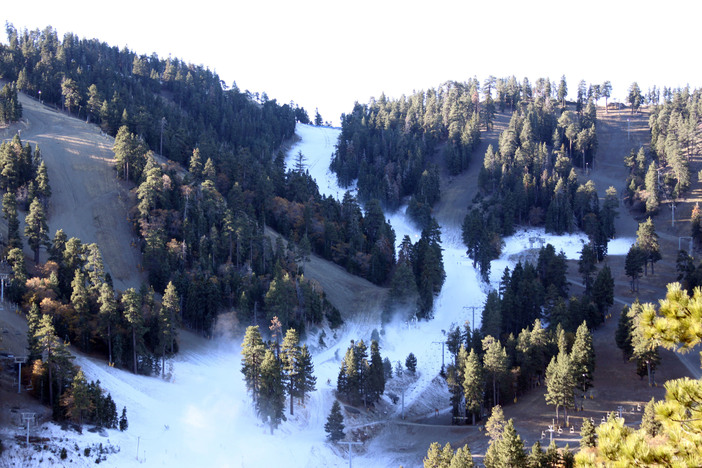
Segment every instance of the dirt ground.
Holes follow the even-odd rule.
[[[41,104],[33,98],[20,94],[23,111],[23,120],[0,131],[0,138],[11,139],[18,131],[24,145],[28,142],[38,145],[47,166],[52,193],[49,209],[49,229],[51,238],[58,229],[63,229],[68,237],[77,237],[84,243],[98,243],[104,260],[106,271],[111,274],[116,289],[122,290],[140,285],[145,276],[140,271],[140,254],[126,219],[131,196],[127,185],[117,180],[114,173],[112,148],[114,140],[101,132],[98,127],[75,118],[69,118],[66,114]],[[45,262],[46,254],[42,249],[41,260]]]

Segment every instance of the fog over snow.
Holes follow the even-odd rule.
[[[102,435],[84,432],[82,436],[63,431],[52,423],[44,424],[40,430],[32,429],[32,434],[59,440],[69,451],[70,466],[95,466],[94,457],[79,456],[85,447],[101,443],[119,447],[119,453],[110,455],[101,465],[118,467],[149,466],[190,467],[194,466],[239,467],[279,466],[292,467],[342,467],[348,464],[346,451],[326,442],[324,426],[332,404],[341,360],[351,339],[369,339],[372,329],[381,325],[348,321],[334,337],[327,336],[328,349],[319,350],[315,339],[308,343],[313,353],[317,386],[304,407],[296,404],[294,417],[288,419],[272,435],[256,416],[241,373],[240,336],[207,341],[186,332],[181,333],[181,351],[173,360],[173,378],[170,383],[154,377],[136,376],[126,371],[108,367],[105,362],[80,355],[76,359],[89,380],[97,380],[111,393],[120,413],[123,406],[128,408],[129,429],[125,432],[110,430]],[[380,344],[382,356],[403,363],[411,351],[418,357],[418,380],[405,390],[405,404],[410,407],[432,383],[441,366],[441,342],[452,323],[460,325],[473,320],[473,311],[465,307],[475,306],[475,321],[478,326],[487,291],[497,286],[505,266],[513,266],[523,250],[530,248],[530,238],[540,238],[566,253],[568,258],[577,258],[586,238],[581,235],[555,236],[544,233],[543,229],[522,230],[506,240],[502,257],[493,262],[490,286],[482,282],[465,253],[459,226],[442,226],[442,240],[446,280],[435,305],[434,320],[386,325]],[[340,188],[328,167],[340,129],[297,124],[296,132],[300,139],[288,152],[287,163],[289,168],[300,150],[304,154],[306,167],[316,180],[322,193],[341,199],[346,189]],[[383,448],[370,441],[363,456],[355,455],[353,461],[355,467],[397,466],[393,459],[383,453]],[[398,244],[407,234],[415,243],[420,233],[402,210],[387,215],[395,230]],[[49,455],[32,451],[30,460],[14,446],[3,455],[23,467],[56,466],[48,461]],[[609,255],[625,254],[633,239],[623,239],[610,243]],[[401,407],[397,405],[388,418],[399,417]],[[421,466],[419,460],[406,466]],[[72,450],[75,441],[79,451]]]

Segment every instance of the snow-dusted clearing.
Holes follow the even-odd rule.
[[[369,339],[373,328],[381,329],[381,324],[347,322],[334,336],[326,336],[328,348],[319,351],[316,341],[309,343],[313,351],[317,388],[303,408],[296,404],[295,414],[272,435],[256,416],[244,386],[241,372],[240,337],[225,336],[209,342],[186,332],[181,333],[181,352],[173,361],[174,381],[166,382],[158,378],[137,376],[125,371],[108,367],[104,362],[81,356],[75,359],[90,380],[98,380],[112,395],[120,413],[123,406],[128,408],[129,428],[125,433],[112,429],[101,435],[84,431],[82,436],[63,431],[51,423],[30,431],[34,435],[50,438],[70,450],[68,459],[60,462],[55,454],[31,451],[32,460],[13,443],[0,461],[9,466],[94,466],[96,456],[83,457],[83,448],[101,443],[119,447],[119,453],[110,455],[102,465],[124,467],[144,465],[178,467],[206,466],[217,467],[323,467],[348,466],[346,450],[327,443],[323,427],[332,404],[341,359],[351,339]],[[568,258],[577,258],[585,238],[581,235],[553,236],[536,229],[520,232],[506,241],[502,257],[492,264],[491,286],[482,283],[465,252],[459,226],[442,226],[446,281],[436,303],[435,318],[430,321],[390,324],[381,339],[381,354],[402,363],[411,351],[418,358],[418,379],[408,382],[405,392],[405,406],[409,409],[416,405],[418,414],[427,403],[422,400],[430,393],[443,404],[442,410],[448,407],[448,392],[434,381],[442,365],[442,342],[452,322],[461,325],[474,318],[478,325],[487,290],[497,285],[505,266],[513,266],[522,251],[541,245],[529,239],[537,237],[565,252]],[[287,163],[291,166],[299,150],[304,154],[306,167],[317,181],[321,192],[341,199],[345,191],[328,168],[340,129],[298,125],[296,132],[301,140],[289,150]],[[419,466],[427,447],[411,447],[411,440],[403,455],[387,453],[381,443],[389,437],[379,437],[377,442],[369,442],[353,460],[355,467],[399,466]],[[401,210],[389,215],[399,243],[406,233],[415,242],[420,234]],[[625,254],[633,240],[621,239],[609,244],[609,255]],[[401,406],[389,404],[390,411],[382,417],[392,420],[400,417]]]

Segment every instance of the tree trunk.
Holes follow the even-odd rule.
[[[49,378],[49,400],[50,406],[54,407],[53,406],[53,387],[52,374],[51,355],[51,351],[49,347],[47,355],[47,362]]]
[[[294,413],[293,412],[293,385],[292,380],[293,382],[293,377],[291,374],[290,379],[289,389],[290,399],[290,411],[291,417]]]
[[[493,406],[495,406],[498,404],[497,400],[496,381],[496,377],[497,376],[493,375]]]
[[[650,364],[650,360],[647,360],[646,363],[647,368],[648,380],[649,387],[653,386],[652,385],[651,372]]]
[[[109,357],[108,362],[111,364],[113,361],[112,353],[111,334],[111,325],[109,321],[108,322],[107,326],[108,338],[108,355]]]
[[[166,377],[165,376],[165,351],[166,345],[164,342],[162,349],[162,378]]]
[[[136,336],[135,329],[134,327],[132,328],[133,334],[133,370],[136,375],[137,373],[137,363],[136,342]]]

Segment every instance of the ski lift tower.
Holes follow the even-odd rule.
[[[0,264],[0,302],[4,304],[4,289],[6,281],[8,281],[12,270],[7,261],[3,260]]]
[[[21,371],[22,365],[26,360],[27,358],[23,356],[16,356],[14,359],[15,364],[19,364],[18,379],[18,394],[21,393]]]
[[[30,422],[35,420],[36,414],[37,413],[31,412],[22,412],[22,422],[26,422],[27,430],[26,440],[27,448],[29,445],[29,430]]]

